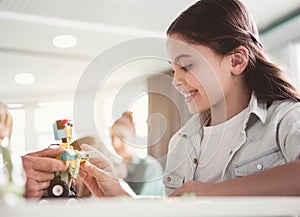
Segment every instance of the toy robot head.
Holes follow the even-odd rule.
[[[53,129],[54,135],[56,140],[61,140],[65,143],[70,141],[72,137],[72,129],[73,125],[70,120],[66,119],[61,119],[63,120],[57,120],[53,125]]]

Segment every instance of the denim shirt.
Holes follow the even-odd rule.
[[[252,94],[247,115],[244,120],[242,129],[239,133],[238,138],[229,151],[227,158],[224,163],[224,168],[222,174],[222,180],[226,180],[249,175],[280,165],[299,159],[300,147],[300,103],[289,100],[284,100],[274,101],[268,108],[266,103],[259,103],[254,93]],[[201,141],[203,134],[203,124],[210,116],[209,112],[205,112],[201,114],[193,115],[190,119],[170,140],[166,166],[163,182],[165,186],[166,194],[170,194],[184,183],[190,181],[195,180],[195,172],[197,168]]]

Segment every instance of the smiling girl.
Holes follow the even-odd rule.
[[[292,84],[285,79],[280,68],[268,59],[258,39],[258,33],[254,22],[246,8],[240,0],[201,0],[185,11],[172,23],[167,32],[168,38],[167,47],[174,72],[173,84],[178,91],[183,94],[190,111],[195,114],[173,137],[169,145],[168,157],[164,180],[167,194],[174,196],[192,192],[198,195],[300,195],[300,163],[299,159],[300,147],[300,109],[299,96]]]

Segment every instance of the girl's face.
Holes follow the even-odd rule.
[[[197,44],[191,44],[184,41],[179,37],[174,35],[168,37],[167,45],[167,49],[172,67],[174,72],[173,83],[174,87],[183,95],[191,113],[197,113],[205,111],[215,106],[222,105],[224,106],[225,99],[232,88],[232,82],[230,70],[230,62],[227,57],[218,55],[210,48]]]

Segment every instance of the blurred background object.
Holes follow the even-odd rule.
[[[10,144],[10,139],[12,132],[13,121],[12,117],[4,103],[0,102],[0,203],[4,203],[10,205],[17,203],[22,199],[25,189],[25,176],[21,162],[20,157],[14,157],[11,151]]]
[[[123,162],[126,166],[126,176],[123,178],[137,195],[164,195],[164,188],[162,180],[163,174],[163,169],[160,163],[154,158],[149,154],[139,156],[135,149],[147,149],[147,147],[139,147],[142,146],[138,143],[135,124],[133,120],[133,113],[129,111],[126,111],[115,121],[111,128],[111,135],[112,145],[116,153],[122,158]]]

